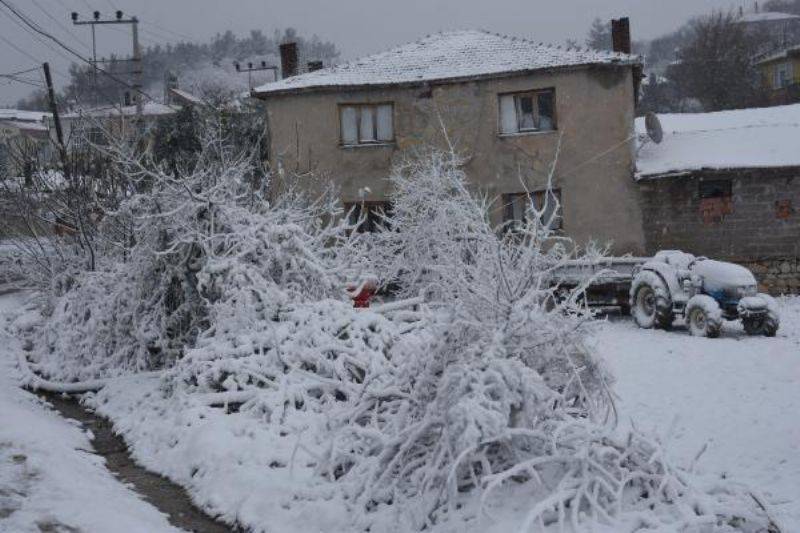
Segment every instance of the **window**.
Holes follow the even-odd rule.
[[[705,180],[699,182],[699,195],[700,199],[719,198],[727,198],[732,196],[732,182],[729,180]]]
[[[346,146],[376,144],[385,144],[394,140],[393,117],[393,104],[359,104],[357,105],[340,105],[341,143]]]
[[[499,105],[500,109],[500,128],[501,134],[509,134],[546,131],[556,130],[555,113],[555,93],[553,89],[537,91],[500,95]]]
[[[793,78],[792,62],[784,62],[786,63],[781,63],[775,66],[774,73],[774,80],[773,85],[775,89],[782,89],[787,87],[792,84]]]
[[[390,215],[392,210],[390,202],[378,201],[368,201],[362,202],[344,203],[345,212],[350,213],[350,223],[356,223],[363,214],[364,220],[358,228],[358,232],[368,232],[370,233],[378,231],[381,227],[385,227],[384,215]]]
[[[541,213],[540,218],[542,224],[549,224],[549,229],[554,230],[563,229],[563,219],[561,203],[561,189],[550,189],[529,193],[513,193],[504,195],[504,213],[505,221],[511,223],[507,226],[511,228],[517,223],[522,223],[527,220],[529,213],[529,208],[532,202],[535,209]]]

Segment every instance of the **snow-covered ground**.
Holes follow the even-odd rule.
[[[725,473],[735,481],[746,484],[766,502],[787,533],[800,529],[800,297],[781,301],[783,323],[777,339],[747,337],[737,325],[727,325],[720,339],[695,339],[679,326],[673,332],[639,330],[629,319],[612,320],[601,325],[591,341],[615,375],[620,417],[625,424],[633,419],[640,429],[661,435],[675,462],[689,466],[705,446],[695,469],[709,473]],[[322,485],[315,489],[307,454],[296,437],[276,438],[268,429],[235,413],[226,416],[221,409],[210,415],[186,397],[164,400],[157,380],[146,378],[115,383],[95,398],[102,412],[113,417],[131,444],[137,460],[186,486],[196,501],[208,510],[264,530],[279,525],[280,531],[343,531],[348,523],[343,504]],[[82,431],[46,409],[35,397],[16,388],[13,356],[16,340],[3,336],[0,363],[0,531],[37,531],[37,524],[62,524],[84,531],[169,531],[165,518],[112,478],[103,468],[100,459],[86,452],[90,440]],[[19,303],[19,295],[0,296],[0,312],[7,314]],[[480,525],[480,531],[504,531],[503,519],[498,523]],[[297,493],[306,494],[307,501],[297,501]]]
[[[5,330],[6,322],[22,303],[23,295],[18,293],[0,296],[0,531],[11,533],[39,532],[43,531],[96,533],[107,532],[129,532],[154,533],[179,531],[168,524],[166,517],[113,477],[105,468],[101,458],[91,453],[90,436],[78,427],[59,416],[36,397],[17,386],[19,377],[15,361],[20,345]]]
[[[665,447],[679,464],[690,464],[697,454],[707,445],[697,464],[698,470],[726,474],[736,481],[745,483],[762,495],[787,532],[800,531],[800,297],[781,301],[782,326],[776,338],[747,337],[738,324],[727,323],[720,339],[693,338],[681,326],[672,332],[640,330],[629,320],[612,321],[603,327],[593,342],[617,378],[615,386],[621,418],[625,421],[633,420],[640,429],[660,435],[669,445]]]

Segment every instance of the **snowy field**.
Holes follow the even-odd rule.
[[[0,532],[9,533],[43,532],[86,533],[114,532],[153,533],[179,531],[169,525],[165,517],[116,480],[103,466],[103,460],[90,452],[90,437],[82,430],[53,412],[33,395],[17,387],[19,377],[16,366],[16,354],[20,348],[15,338],[9,337],[5,330],[6,321],[21,303],[22,296],[18,293],[0,296],[0,420]]]
[[[800,298],[782,300],[782,328],[776,339],[746,337],[738,326],[729,325],[718,340],[692,338],[681,326],[671,332],[639,330],[629,319],[612,320],[601,325],[592,342],[615,375],[620,417],[624,424],[633,419],[639,428],[662,436],[677,463],[689,466],[703,449],[695,468],[705,473],[722,474],[748,486],[766,502],[787,533],[800,530],[800,317]],[[97,396],[103,412],[113,417],[132,445],[138,461],[186,486],[198,504],[212,512],[259,527],[279,527],[279,531],[341,531],[341,502],[308,489],[314,512],[301,502],[290,501],[287,489],[309,481],[309,471],[302,466],[303,449],[289,450],[299,458],[293,469],[256,467],[274,462],[286,452],[263,444],[277,441],[263,428],[257,431],[234,415],[220,414],[210,419],[195,419],[191,408],[165,416],[155,380],[142,379],[136,386],[118,384]],[[17,341],[3,333],[0,363],[0,531],[26,532],[68,526],[84,532],[172,531],[164,517],[115,480],[103,467],[101,460],[87,452],[88,436],[15,386]],[[0,311],[6,316],[19,305],[19,295],[0,296]],[[505,530],[501,523],[482,523],[476,531]],[[179,443],[170,438],[192,436]],[[154,401],[143,400],[142,395],[150,395]]]
[[[782,326],[776,338],[747,337],[737,323],[727,323],[720,339],[695,338],[679,325],[673,332],[640,330],[629,320],[609,322],[595,338],[594,344],[616,377],[615,389],[621,420],[634,420],[640,429],[660,435],[678,464],[690,465],[696,456],[707,446],[697,463],[697,470],[726,474],[736,481],[745,483],[763,496],[788,533],[800,531],[800,297],[782,300]]]

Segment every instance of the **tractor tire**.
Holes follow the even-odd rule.
[[[776,336],[779,326],[779,320],[777,315],[769,310],[765,316],[744,318],[741,320],[746,334],[752,336],[763,335],[768,337],[772,337]]]
[[[721,309],[717,301],[707,295],[695,295],[687,302],[685,310],[685,315],[687,327],[693,336],[713,338],[719,337],[722,326],[722,316]]]
[[[674,317],[672,300],[667,285],[659,275],[651,271],[641,271],[634,277],[630,293],[630,311],[639,327],[647,329],[654,328],[669,329],[672,325]]]

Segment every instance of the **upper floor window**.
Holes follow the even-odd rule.
[[[500,112],[500,134],[510,134],[545,131],[551,131],[556,129],[555,110],[555,89],[550,89],[501,95],[499,100]]]
[[[341,142],[345,146],[388,143],[394,141],[393,114],[393,104],[349,104],[340,106]]]

